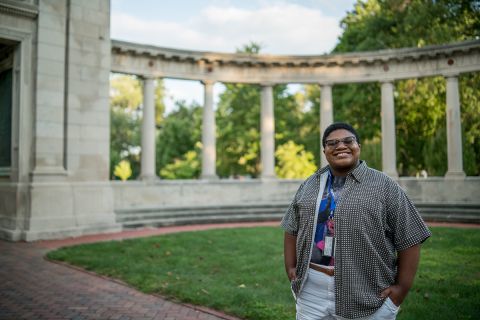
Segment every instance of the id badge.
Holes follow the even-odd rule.
[[[332,257],[334,254],[334,250],[335,238],[332,236],[325,236],[325,241],[324,239],[325,246],[323,252],[323,256]]]

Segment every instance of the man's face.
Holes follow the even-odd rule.
[[[347,130],[343,129],[337,129],[329,134],[326,139],[326,144],[324,149],[324,153],[329,164],[334,170],[343,171],[349,170],[354,168],[358,162],[360,154],[360,146],[355,140],[351,141],[350,137],[355,137],[354,134]],[[346,142],[340,142],[337,140],[342,140],[346,138]],[[339,142],[335,145],[334,144],[335,142]]]

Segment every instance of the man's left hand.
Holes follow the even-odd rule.
[[[380,297],[383,298],[389,297],[396,306],[400,306],[403,301],[408,293],[408,288],[407,290],[401,287],[401,286],[397,284],[391,286],[387,288],[381,292]]]

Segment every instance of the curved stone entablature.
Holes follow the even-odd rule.
[[[32,18],[36,18],[38,15],[38,6],[27,2],[28,1],[20,2],[22,1],[3,0],[0,4],[0,13],[4,13],[8,15],[21,17]]]
[[[236,83],[321,83],[329,84],[342,83],[385,81],[441,75],[445,76],[480,70],[480,40],[476,40],[421,48],[407,48],[343,54],[307,56],[289,56],[254,54],[235,54],[194,51],[166,48],[121,41],[112,40],[112,50],[111,71],[116,72],[166,78],[175,78],[205,81],[210,80],[221,82]]]

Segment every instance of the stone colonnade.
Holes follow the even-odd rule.
[[[448,169],[445,178],[461,178],[466,176],[463,170],[459,90],[457,75],[446,76],[446,102]],[[382,144],[382,170],[391,177],[398,178],[396,162],[396,145],[394,99],[394,79],[381,82],[381,114]],[[144,105],[141,146],[142,150],[141,159],[141,180],[157,180],[155,165],[155,140],[154,77],[143,77],[144,85],[143,99]],[[261,83],[261,166],[262,170],[261,175],[262,180],[275,179],[275,148],[273,83]],[[207,180],[216,179],[216,157],[215,116],[213,106],[213,86],[215,82],[211,80],[202,81],[204,88],[204,104],[202,128],[202,167],[201,178]],[[332,83],[323,83],[319,85],[321,89],[320,122],[320,134],[333,122]],[[328,164],[327,163],[322,151],[321,156],[321,166]]]

